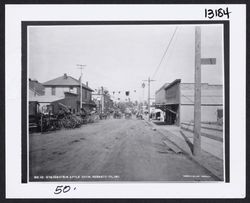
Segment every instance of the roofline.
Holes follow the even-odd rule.
[[[165,90],[169,88],[174,85],[179,81],[177,80],[180,80],[180,84],[191,84],[189,85],[194,84],[196,83],[192,82],[194,83],[190,82],[191,83],[185,82],[181,82],[181,79],[177,79],[175,80],[168,85],[169,86],[164,87],[167,82],[160,88],[154,93],[158,93],[160,90],[165,89]],[[216,86],[223,86],[223,84],[217,84],[205,83],[201,83],[201,85]]]
[[[165,84],[161,86],[156,92],[156,93],[163,89],[164,89],[164,88],[167,83],[168,82],[164,83]]]
[[[223,86],[223,84],[217,84],[205,83],[201,83],[201,85],[215,86]],[[183,84],[196,84],[193,82],[194,83],[189,83],[185,82],[186,83],[180,83]]]
[[[93,91],[95,90],[93,90],[83,83],[82,84],[82,88],[89,89],[87,90]],[[70,77],[77,82],[79,83],[81,82],[80,81],[71,76],[67,76]],[[80,83],[79,85],[80,88]],[[77,85],[77,87],[78,87],[78,86]]]
[[[177,83],[181,83],[181,79],[177,79],[175,80],[169,84],[165,87],[165,86],[167,83],[167,82],[159,89],[154,93],[158,93],[160,90],[164,89],[165,90],[169,88]]]
[[[70,87],[68,86],[75,87],[80,87],[80,84],[78,85],[74,85],[68,84],[70,85],[58,85],[60,84],[55,85],[45,84],[46,83],[59,78],[63,76],[61,76],[50,80],[43,83],[40,83],[45,87],[54,87],[58,86],[63,87]],[[83,82],[82,84],[82,88],[89,90],[93,92],[95,91],[90,88],[91,87],[86,86]],[[76,81],[77,83],[81,83],[80,82],[80,81],[69,75],[66,76],[69,77]]]
[[[44,91],[43,93],[38,92],[35,88],[29,87],[29,89],[35,92],[40,96],[43,96]]]
[[[80,85],[70,85],[72,84],[66,85],[52,85],[48,84],[47,86],[46,84],[42,86],[47,87],[70,87],[68,86],[73,87],[80,87]],[[81,87],[88,90],[89,90],[93,92],[95,91],[93,90],[92,89],[88,87],[83,84],[84,86]]]
[[[164,88],[166,90],[179,83],[181,83],[181,79],[177,79],[175,80],[168,85],[168,86]]]

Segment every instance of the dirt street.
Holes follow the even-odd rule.
[[[95,123],[84,125],[81,128],[69,130],[60,130],[43,134],[39,133],[31,134],[29,139],[30,145],[29,166],[30,181],[57,181],[61,180],[68,181],[214,181],[211,175],[204,169],[200,167],[182,154],[176,154],[163,142],[166,138],[146,124],[145,120],[129,119],[115,119],[101,120]]]

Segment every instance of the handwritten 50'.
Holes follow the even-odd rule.
[[[64,185],[59,185],[61,186],[57,186],[54,192],[54,194],[58,194],[65,193],[69,192],[71,189],[72,188],[68,185],[62,186]],[[77,188],[75,187],[72,189],[74,190]]]

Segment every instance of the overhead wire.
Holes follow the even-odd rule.
[[[171,45],[172,48],[169,49],[167,54],[166,55],[164,60],[166,61],[161,64],[165,66],[170,62],[170,61],[172,57],[172,56],[175,52],[176,55],[175,51],[175,47],[176,43],[178,40],[179,34],[181,30],[179,26],[178,29],[175,35]],[[164,80],[165,82],[166,75],[164,74],[160,74],[163,73],[162,71],[164,71],[165,74],[166,72],[166,68],[165,71],[163,67],[162,69],[160,69],[158,73],[157,72],[158,76],[156,74],[155,79],[157,76],[157,80],[160,81]]]
[[[179,27],[176,27],[168,44],[166,48],[160,61],[160,62],[156,68],[156,69],[152,77],[153,78],[154,78],[157,72],[158,72],[161,65],[163,61],[163,60],[167,53],[172,42],[178,28]]]

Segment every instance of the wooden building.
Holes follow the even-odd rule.
[[[92,100],[92,94],[93,90],[88,86],[88,83],[84,84],[82,84],[82,90],[80,90],[80,81],[70,76],[65,73],[64,75],[48,81],[42,84],[45,88],[45,96],[54,96],[61,97],[61,99],[57,101],[69,107],[72,111],[73,112],[80,112],[81,108],[83,108],[86,112],[90,112],[93,107],[95,107],[95,103]],[[80,106],[80,95],[82,95],[82,103]],[[82,94],[80,94],[80,91],[82,91]]]
[[[156,99],[155,103],[155,107],[160,109],[165,112],[165,120],[166,124],[174,124],[179,125],[183,122],[193,122],[194,118],[194,83],[181,83],[181,79],[177,79],[171,83],[167,83],[163,85],[160,89],[156,91],[155,97]],[[221,118],[223,110],[223,85],[214,85],[206,83],[201,83],[201,122],[216,122]]]

